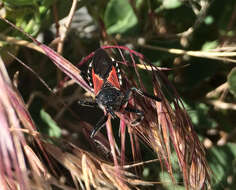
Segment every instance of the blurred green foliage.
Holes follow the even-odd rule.
[[[236,146],[235,142],[236,136],[236,109],[217,107],[210,102],[214,100],[219,100],[235,106],[236,90],[236,74],[235,63],[210,59],[176,55],[156,50],[148,49],[137,43],[137,39],[143,39],[148,45],[189,50],[207,51],[216,48],[228,46],[235,49],[236,33],[236,0],[223,1],[201,0],[130,0],[109,0],[105,1],[81,0],[78,3],[77,13],[72,21],[72,27],[65,43],[63,56],[77,64],[81,58],[97,48],[101,42],[109,42],[110,38],[117,41],[118,45],[128,45],[144,54],[153,64],[162,67],[174,68],[165,73],[174,84],[183,100],[199,136],[204,143],[207,138],[212,144],[207,149],[207,155],[210,166],[213,172],[213,189],[234,189],[236,185]],[[58,20],[68,15],[72,1],[46,0],[2,0],[1,8],[5,13],[5,18],[10,20],[36,38],[39,34],[43,34],[43,43],[49,44],[56,37],[55,28],[51,26]],[[56,72],[50,62],[43,55],[23,47],[14,49],[14,54],[18,54],[21,59],[35,70],[50,84],[58,84]],[[34,77],[17,63],[13,64],[10,59],[8,67],[13,76],[16,71],[20,70],[19,88],[26,102],[34,91],[40,91],[44,93],[48,93]],[[44,124],[38,122],[38,127],[45,127],[45,122],[49,128],[47,135],[60,138],[61,132],[58,126],[47,112],[42,109],[46,103],[46,99],[44,104],[33,103],[31,107],[32,112],[39,114]],[[1,21],[0,26],[0,34],[27,39],[17,32]],[[220,93],[216,93],[210,98],[206,94],[213,91],[223,83],[227,83],[230,86]],[[155,178],[156,172],[150,172],[151,168],[146,167],[143,173],[146,180]],[[1,48],[1,55],[5,54],[10,47],[0,36]],[[165,173],[159,172],[159,180],[165,183],[168,179]],[[149,77],[142,72],[143,83],[148,84]],[[190,28],[194,31],[188,35],[180,35]],[[219,146],[220,139],[227,137],[224,144]],[[108,36],[102,36],[102,30],[106,30]],[[168,190],[174,188],[163,185]],[[144,155],[145,158],[153,156],[151,155]],[[184,187],[180,186],[173,189],[180,189]],[[176,175],[180,173],[176,168]],[[205,11],[205,5],[209,5]]]
[[[61,130],[59,126],[57,124],[47,112],[44,112],[46,111],[42,109],[41,111],[40,109],[40,114],[42,121],[44,121],[46,125],[45,127],[47,130],[47,134],[51,137],[59,138],[61,135]]]
[[[128,1],[124,0],[112,0],[108,2],[104,15],[104,21],[107,31],[108,34],[120,33],[120,34],[128,32],[130,30],[136,26],[138,22],[137,18],[131,6]]]
[[[236,68],[233,68],[231,72],[229,73],[228,78],[228,82],[230,91],[236,98]]]

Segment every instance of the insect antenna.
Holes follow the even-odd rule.
[[[159,102],[161,101],[161,98],[158,97],[153,95],[147,94],[149,93],[144,92],[139,89],[135,87],[132,87],[130,90],[134,91],[139,94],[139,95],[144,96]]]

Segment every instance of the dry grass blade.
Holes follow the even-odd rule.
[[[21,97],[18,92],[12,84],[9,78],[3,62],[0,59],[0,84],[1,88],[0,107],[1,138],[0,147],[0,154],[1,188],[3,190],[16,190],[14,189],[27,190],[32,189],[31,185],[38,189],[50,189],[50,184],[46,183],[47,179],[48,172],[45,166],[34,152],[30,147],[24,136],[23,132],[31,136],[35,141],[39,148],[43,152],[45,159],[48,159],[48,164],[50,164],[47,156],[43,148],[37,132],[34,123],[29,114]],[[27,161],[29,163],[29,167],[25,166]]]
[[[157,46],[152,46],[147,44],[143,45],[140,44],[140,46],[145,48],[154,50],[167,52],[172,54],[181,55],[186,55],[194,57],[209,58],[207,59],[219,60],[227,62],[236,63],[236,60],[232,58],[236,56],[236,52],[234,50],[231,52],[225,51],[221,51],[217,52],[213,50],[209,51],[188,51],[180,49],[168,48],[161,47]]]
[[[209,187],[210,181],[210,176],[209,178],[210,171],[206,160],[205,153],[204,149],[197,136],[193,128],[192,124],[188,115],[178,94],[172,85],[168,81],[160,72],[159,75],[160,76],[154,75],[154,82],[155,90],[161,97],[163,101],[157,104],[157,110],[159,122],[158,124],[161,136],[163,139],[161,146],[166,149],[165,156],[169,157],[170,153],[170,141],[177,155],[180,167],[182,171],[185,185],[186,189],[203,189]],[[169,102],[165,97],[161,90],[159,85],[161,81],[164,85],[165,83],[165,88],[169,88],[172,92],[169,94],[172,106],[171,106]],[[196,167],[200,168],[202,169],[197,169]],[[171,167],[169,165],[168,169]],[[202,179],[198,180],[195,179]],[[168,161],[169,164],[169,158]]]
[[[99,189],[120,189],[122,190],[131,188],[128,184],[130,184],[134,186],[139,185],[148,185],[152,184],[138,179],[130,173],[107,162],[106,162],[95,155],[81,149],[73,145],[67,144],[67,146],[63,151],[59,148],[52,144],[45,143],[44,146],[54,159],[58,161],[62,165],[69,171],[73,179],[75,184],[80,184],[82,189],[90,189],[94,188]],[[84,185],[80,182],[84,180]]]
[[[1,95],[0,102],[0,115],[1,131],[0,136],[1,134],[0,152],[1,156],[0,157],[0,167],[1,176],[0,174],[1,182],[1,188],[5,190],[14,188],[16,189],[18,185],[22,189],[29,189],[29,185],[26,170],[26,166],[23,154],[22,145],[26,143],[23,134],[19,131],[15,131],[11,134],[11,128],[21,129],[20,124],[14,108],[12,105],[11,100],[8,94],[8,89],[11,85],[10,81],[4,66],[4,63],[0,59],[0,91]],[[16,183],[13,182],[16,180]]]
[[[33,49],[43,54],[45,54],[45,52],[37,45],[31,42],[24,40],[17,39],[13,37],[9,36],[5,36],[1,34],[0,35],[1,40],[8,42],[9,44],[13,44],[26,47],[32,49]]]
[[[32,169],[32,174],[36,183],[37,183],[39,188],[44,186],[46,190],[47,188],[43,184],[40,176],[45,175],[46,171],[43,165],[33,151],[28,146],[23,134],[24,129],[20,124],[22,121],[23,126],[27,128],[28,126],[28,133],[32,132],[34,135],[34,126],[32,122],[29,118],[28,112],[22,109],[21,104],[16,101],[21,99],[20,97],[14,89],[7,75],[6,71],[2,62],[1,63],[0,76],[1,96],[0,100],[1,128],[1,165],[1,172],[2,170],[1,180],[2,184],[1,189],[17,189],[17,185],[22,190],[26,189],[30,189],[29,181],[31,181],[28,177],[26,164],[26,160],[28,160]],[[25,152],[26,157],[23,156]],[[12,185],[8,185],[9,182]],[[38,140],[40,146],[40,141]]]
[[[210,176],[209,178],[210,171],[206,159],[204,149],[197,136],[193,128],[192,124],[188,115],[176,91],[172,87],[173,91],[173,98],[172,102],[174,109],[171,107],[167,101],[165,101],[165,107],[166,109],[163,116],[166,122],[159,122],[163,132],[164,131],[168,132],[168,135],[171,140],[178,157],[180,167],[183,173],[184,181],[186,188],[191,189],[200,189],[208,187],[210,183]],[[173,86],[163,77],[165,83],[170,87]],[[196,167],[200,168],[202,169],[197,169]],[[160,109],[156,109],[160,111]],[[164,144],[168,144],[169,142]],[[164,98],[163,96],[160,97]],[[202,179],[198,180],[195,179]]]

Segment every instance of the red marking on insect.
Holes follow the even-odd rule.
[[[116,70],[114,66],[112,66],[112,70],[111,70],[107,79],[108,82],[113,86],[119,89],[120,89],[120,84],[118,79]]]
[[[100,75],[95,74],[94,70],[92,68],[92,77],[94,89],[95,97],[101,89],[103,85],[104,81],[103,79],[98,76]]]

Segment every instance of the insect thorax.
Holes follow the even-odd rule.
[[[120,110],[122,106],[122,102],[124,98],[124,96],[123,92],[122,92],[116,88],[108,85],[108,86],[103,87],[101,91],[100,91],[96,97],[96,101],[100,108],[104,110],[105,111],[108,109],[106,108],[110,108],[115,111],[119,111]]]

